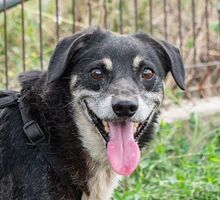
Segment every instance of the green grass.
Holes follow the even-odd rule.
[[[120,189],[115,190],[114,199],[121,200],[140,200],[144,199],[151,200],[178,200],[182,199],[186,200],[215,200],[220,199],[220,133],[219,116],[215,116],[207,122],[207,119],[199,119],[197,115],[192,115],[190,120],[187,122],[177,122],[170,124],[162,121],[160,124],[154,140],[148,147],[144,154],[141,162],[135,173],[130,177],[125,178],[121,183]]]

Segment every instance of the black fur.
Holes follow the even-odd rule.
[[[89,29],[74,35],[59,42],[52,56],[47,72],[36,71],[22,74],[19,79],[22,87],[21,94],[24,98],[25,103],[30,105],[32,117],[36,120],[47,137],[47,141],[55,154],[59,163],[72,179],[71,187],[73,192],[78,196],[74,197],[69,193],[59,178],[37,148],[29,144],[29,142],[22,129],[23,126],[21,116],[17,106],[13,106],[0,110],[0,200],[37,200],[80,199],[80,193],[83,192],[89,194],[88,181],[93,175],[93,171],[87,164],[93,162],[89,155],[82,146],[78,133],[77,127],[74,121],[74,110],[70,103],[73,99],[69,89],[71,73],[78,73],[81,67],[75,68],[69,67],[75,65],[79,66],[82,61],[89,63],[98,56],[93,48],[95,43],[97,48],[101,48],[103,39],[108,40],[110,33],[101,31],[98,29]],[[163,55],[164,60],[169,59],[169,66],[175,79],[180,87],[184,88],[183,81],[184,75],[181,68],[179,69],[176,62],[182,63],[182,61],[172,61],[175,55]],[[154,114],[153,118],[145,134],[140,137],[139,144],[141,148],[152,138],[154,126],[158,114]],[[89,84],[87,87],[94,90],[98,86]],[[155,58],[155,62],[160,62],[156,54],[152,54]],[[166,69],[161,72],[161,77],[165,77]],[[93,51],[91,57],[84,57],[85,54],[89,55]],[[81,82],[76,84],[82,84],[83,78]]]
[[[1,111],[0,130],[1,135],[0,144],[1,149],[0,172],[0,199],[4,200],[9,199],[72,199],[48,163],[35,146],[30,145],[22,129],[23,125],[19,111],[17,107],[13,106],[14,107],[7,108]],[[54,152],[57,156],[57,161],[62,163],[64,169],[71,176],[75,177],[72,183],[72,187],[73,191],[81,190],[88,192],[86,183],[90,176],[86,169],[87,167],[88,156],[81,147],[81,143],[76,134],[71,134],[77,132],[76,126],[74,125],[71,112],[73,110],[67,105],[71,96],[66,93],[65,83],[62,83],[62,87],[54,85],[44,93],[42,84],[44,78],[37,81],[33,75],[33,80],[31,88],[25,89],[25,103],[29,103],[31,106],[31,114],[38,123],[43,131],[47,134],[50,145],[54,150]],[[23,85],[26,81],[30,84],[29,75],[27,75],[27,80],[23,79]],[[61,94],[64,98],[60,98]],[[84,169],[80,171],[77,169]],[[42,95],[44,99],[40,96]]]

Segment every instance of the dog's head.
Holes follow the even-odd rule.
[[[69,90],[73,98],[72,104],[83,145],[88,149],[94,159],[105,159],[107,156],[109,162],[114,170],[121,175],[130,175],[136,167],[139,160],[140,154],[138,143],[139,136],[146,133],[146,128],[150,122],[151,118],[162,101],[164,93],[164,81],[169,70],[180,89],[184,89],[184,69],[180,53],[177,48],[163,41],[156,40],[143,33],[131,35],[115,35],[104,30],[90,28],[66,38],[59,42],[51,58],[47,75],[47,83],[49,84],[63,78],[69,79]]]

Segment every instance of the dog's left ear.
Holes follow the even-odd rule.
[[[50,83],[62,76],[73,56],[84,46],[85,46],[85,41],[89,39],[93,33],[93,31],[89,29],[75,34],[69,37],[67,37],[58,42],[50,60],[47,75],[47,83]]]
[[[167,69],[170,71],[175,81],[179,87],[183,90],[185,90],[185,72],[181,54],[180,53],[179,49],[178,49],[172,45],[167,42],[160,40],[156,40],[149,36],[143,33],[138,33],[140,34],[135,34],[134,36],[139,39],[146,42],[151,45],[153,49],[157,52],[158,56],[163,59],[163,64],[165,64]]]

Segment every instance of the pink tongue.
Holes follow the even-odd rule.
[[[134,123],[130,122],[109,122],[110,136],[110,141],[108,142],[107,149],[107,153],[108,159],[112,167],[118,174],[126,176],[130,175],[135,169],[139,161],[140,157],[140,151],[137,143],[135,142],[133,129]]]

